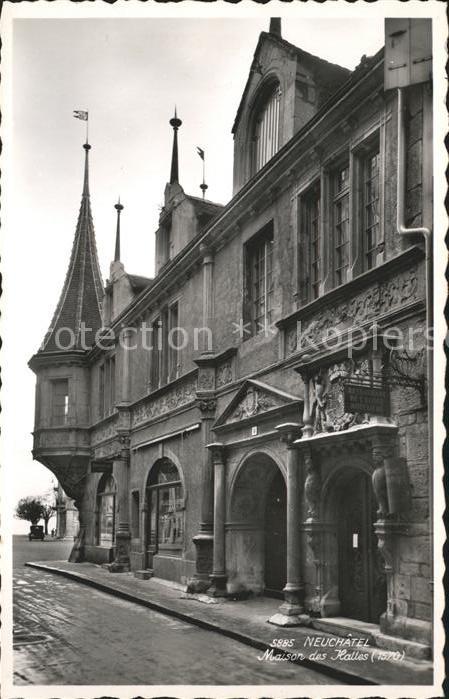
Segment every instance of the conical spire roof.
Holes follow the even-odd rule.
[[[88,157],[91,146],[86,143],[83,147],[85,151],[84,183],[79,214],[69,265],[61,295],[50,327],[39,352],[88,349],[94,344],[95,334],[102,325],[101,306],[104,292],[102,278],[98,258],[90,203],[89,184],[89,168]]]

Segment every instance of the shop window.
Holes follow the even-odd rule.
[[[184,503],[183,488],[177,467],[168,459],[163,458],[151,470],[147,491],[147,500],[149,512],[148,523],[149,521],[148,541],[149,547],[155,552],[163,550],[167,552],[172,552],[182,549],[184,538]]]
[[[245,275],[244,308],[245,335],[255,335],[259,333],[267,333],[272,320],[273,300],[273,291],[274,287],[273,278],[273,225],[271,221],[265,228],[245,245]]]
[[[116,484],[112,475],[105,474],[99,482],[97,499],[98,517],[98,529],[97,538],[99,546],[113,546],[115,541],[116,519]]]
[[[69,400],[68,383],[68,379],[58,379],[52,381],[52,425],[57,426],[62,426],[68,423]]]

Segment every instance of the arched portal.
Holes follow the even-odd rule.
[[[228,589],[232,592],[250,591],[260,594],[265,593],[280,596],[286,581],[286,488],[283,474],[273,457],[263,451],[249,456],[240,467],[231,488],[230,505],[227,524],[227,559]]]
[[[176,465],[168,457],[163,457],[155,462],[150,471],[146,486],[146,504],[147,514],[145,538],[146,538],[147,566],[152,567],[153,556],[159,552],[169,556],[177,556],[182,552],[184,541],[184,491],[180,474]]]
[[[336,535],[336,549],[332,552],[328,550],[328,555],[335,560],[334,573],[339,602],[339,615],[367,622],[378,623],[381,614],[385,611],[387,598],[386,580],[382,559],[377,546],[377,539],[375,535],[373,525],[376,520],[376,508],[370,473],[363,469],[353,466],[339,469],[328,488],[328,501],[327,516],[335,525],[334,531]]]

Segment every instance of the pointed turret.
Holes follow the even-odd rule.
[[[98,258],[90,203],[89,182],[89,164],[88,159],[91,146],[87,142],[83,147],[85,151],[84,183],[78,220],[69,265],[61,295],[53,319],[42,346],[40,352],[87,349],[93,344],[96,332],[102,326],[101,309],[103,297],[103,283]]]

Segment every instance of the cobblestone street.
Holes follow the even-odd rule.
[[[24,560],[64,558],[70,549],[70,543],[46,542],[27,542],[21,537],[15,537],[14,604],[14,641],[15,655],[14,684],[96,684],[109,685],[132,684],[238,684],[278,685],[287,684],[339,684],[335,680],[311,670],[286,662],[277,664],[258,660],[262,652],[217,634],[194,626],[47,573],[23,567]]]

